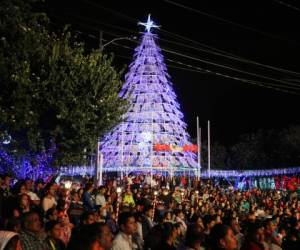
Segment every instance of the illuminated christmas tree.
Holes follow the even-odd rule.
[[[196,155],[197,147],[189,142],[190,138],[186,130],[186,125],[183,120],[183,115],[180,110],[180,106],[176,100],[176,96],[160,49],[155,42],[157,36],[151,32],[151,28],[158,28],[151,19],[149,14],[147,23],[138,23],[146,27],[146,29],[142,36],[140,45],[136,48],[133,62],[129,65],[129,71],[125,77],[125,83],[120,94],[123,98],[127,98],[130,104],[130,108],[123,118],[123,122],[116,127],[109,133],[105,137],[101,142],[100,149],[103,155],[104,161],[104,167],[106,171],[130,171],[141,170],[146,171],[151,169],[164,170],[184,171],[195,170],[197,167]]]

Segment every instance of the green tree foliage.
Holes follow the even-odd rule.
[[[293,167],[300,166],[300,126],[295,125],[285,129],[275,129],[263,130],[261,129],[252,133],[241,135],[237,142],[232,145],[226,146],[219,142],[213,141],[211,145],[211,169],[259,169],[274,168]],[[201,165],[203,169],[207,169],[207,154],[208,152],[207,141],[203,141],[201,149],[201,159],[202,157]]]
[[[211,168],[216,169],[225,169],[227,168],[226,164],[227,158],[227,150],[225,146],[218,142],[213,142],[211,145],[211,153],[210,151],[211,157]],[[202,143],[202,147],[201,154],[202,154],[201,158],[201,165],[203,169],[207,169],[208,165],[208,148],[207,141],[205,141]]]
[[[116,124],[120,119],[126,108],[126,102],[118,97],[121,86],[120,73],[115,70],[112,64],[113,60],[111,56],[104,55],[97,50],[87,53],[82,43],[75,42],[75,38],[71,36],[69,32],[65,31],[61,34],[55,34],[48,32],[48,18],[42,13],[33,13],[26,1],[16,0],[8,1],[0,0],[0,32],[1,36],[0,47],[0,82],[1,86],[0,99],[0,132],[2,136],[6,134],[11,135],[12,139],[9,149],[19,155],[44,151],[50,147],[51,143],[55,143],[57,147],[55,162],[60,165],[75,164],[83,163],[86,155],[95,151],[97,139]]]
[[[268,158],[265,152],[264,144],[266,138],[264,133],[261,129],[258,132],[250,134],[242,135],[237,143],[230,148],[230,154],[231,152],[229,164],[235,168],[240,169],[253,169],[257,168],[266,167],[268,162]]]
[[[292,167],[300,165],[300,126],[291,126],[291,127],[284,129],[259,130],[254,133],[241,136],[239,141],[229,149],[230,153],[228,163],[229,168],[244,169],[258,169],[273,168]]]

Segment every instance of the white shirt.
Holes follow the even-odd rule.
[[[119,232],[121,233],[118,233],[113,241],[113,243],[112,250],[131,250],[133,249],[133,245],[131,236],[129,236],[123,233],[123,232]]]
[[[31,191],[28,191],[27,194],[33,202],[34,201],[40,200],[40,199],[37,195],[37,194]]]
[[[96,205],[99,205],[103,207],[104,205],[105,207],[106,202],[105,197],[101,194],[97,194],[96,197],[95,201]]]
[[[49,209],[57,205],[57,203],[54,197],[44,197],[43,201],[42,202],[42,206],[45,213],[48,209]]]

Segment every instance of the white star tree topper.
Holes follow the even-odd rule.
[[[148,14],[148,19],[146,23],[140,22],[138,22],[138,25],[142,25],[145,26],[146,31],[149,32],[151,31],[151,28],[157,28],[161,27],[157,25],[151,20],[151,14]]]

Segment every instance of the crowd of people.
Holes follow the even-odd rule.
[[[221,186],[216,184],[213,179],[201,181],[196,178],[174,177],[142,175],[128,176],[122,179],[111,176],[106,176],[105,185],[97,186],[88,178],[84,178],[79,181],[58,179],[54,177],[46,181],[39,179],[34,181],[30,179],[16,180],[8,175],[2,175],[0,191],[0,250],[61,250],[66,249],[77,250],[160,250],[216,250],[220,249],[231,250],[274,250],[281,249],[285,250],[300,249],[300,200],[296,192],[292,192],[285,190],[263,190],[256,188],[245,190],[235,189],[231,186]]]

